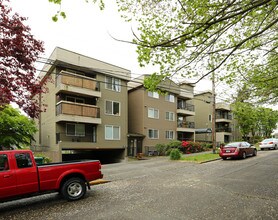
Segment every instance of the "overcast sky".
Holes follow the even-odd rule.
[[[128,69],[132,72],[132,77],[136,77],[143,74],[150,74],[157,69],[150,65],[144,68],[140,68],[137,61],[136,47],[133,45],[116,41],[110,35],[114,36],[115,38],[130,41],[132,40],[132,34],[131,29],[134,28],[134,24],[124,22],[118,13],[115,1],[110,1],[105,7],[105,11],[100,11],[98,7],[92,3],[86,3],[85,0],[63,0],[62,10],[66,12],[67,19],[59,18],[59,22],[53,22],[51,18],[59,8],[59,6],[49,3],[48,0],[10,0],[10,5],[14,12],[18,12],[21,16],[29,18],[25,23],[31,27],[31,33],[35,35],[36,39],[44,41],[45,53],[43,57],[48,58],[56,46],[64,48],[84,55]],[[209,81],[203,81],[196,86],[195,91],[197,92],[211,89],[211,85]]]

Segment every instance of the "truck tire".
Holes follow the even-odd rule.
[[[61,188],[61,193],[64,198],[70,201],[74,201],[83,198],[86,193],[86,185],[84,180],[80,178],[76,177],[73,177],[64,182]]]

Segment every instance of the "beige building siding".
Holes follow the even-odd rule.
[[[143,134],[144,132],[144,120],[143,120],[146,116],[146,114],[144,104],[144,88],[142,87],[139,88],[134,90],[135,91],[129,92],[128,99],[128,113],[129,111],[128,120],[128,127],[129,133],[139,134]]]
[[[195,113],[196,115],[194,119],[195,121],[195,128],[198,129],[211,129],[212,127],[212,96],[211,92],[205,92],[198,95],[195,95],[194,101],[195,107]],[[203,134],[196,134],[196,141],[206,141],[211,142],[212,138],[210,133],[205,133]]]
[[[130,152],[129,156],[142,152],[146,154],[155,149],[155,145],[160,144],[167,144],[172,141],[183,138],[190,138],[194,139],[194,120],[188,124],[189,120],[193,120],[193,116],[195,115],[193,103],[192,99],[194,86],[185,84],[179,85],[168,79],[164,81],[157,86],[163,93],[159,94],[156,92],[150,93],[143,87],[143,80],[149,75],[144,75],[133,80],[129,84],[129,128],[130,146],[128,152]],[[178,118],[182,118],[184,125],[179,127],[178,126]],[[152,114],[156,115],[158,112],[158,117],[151,116]],[[178,104],[178,100],[182,102]],[[156,137],[156,131],[158,135]],[[138,141],[140,144],[138,147]]]
[[[52,65],[45,65],[40,75],[44,77],[47,70],[52,82],[47,81],[47,86],[49,90],[41,99],[41,104],[47,106],[46,111],[41,113],[40,119],[37,121],[39,129],[38,135],[36,135],[36,144],[44,148],[44,153],[50,156],[53,161],[62,161],[62,151],[77,150],[93,150],[97,151],[104,150],[119,150],[124,152],[127,146],[128,122],[128,100],[127,83],[130,78],[130,71],[83,55],[60,48],[56,48],[50,56],[50,61]],[[120,138],[111,140],[105,138],[106,126],[113,126],[112,131],[117,133],[117,128],[119,127]],[[108,100],[110,106],[112,102],[112,108],[119,103],[119,114],[113,112],[106,114],[106,104]],[[75,134],[68,134],[66,127],[75,126]],[[85,131],[82,135],[78,135],[76,128],[81,126]],[[106,76],[113,80],[113,85],[107,82]],[[115,86],[120,80],[120,90]]]
[[[165,135],[166,131],[174,131],[175,134],[176,132],[177,122],[176,108],[177,103],[176,102],[176,96],[175,98],[175,102],[173,103],[165,100],[165,96],[160,94],[158,99],[151,97],[148,96],[147,90],[144,94],[144,100],[145,98],[144,107],[144,115],[146,115],[145,119],[144,128],[144,133],[143,133],[146,137],[144,140],[144,145],[147,146],[154,146],[158,143],[167,143],[171,141],[167,139],[166,139]],[[159,118],[157,119],[148,117],[148,109],[150,108],[157,109],[159,112]],[[159,135],[158,140],[156,139],[150,139],[148,133],[149,129],[154,129],[159,131]],[[174,121],[172,121],[166,120],[166,112],[170,112],[174,113]],[[175,137],[176,139],[176,134],[175,135],[174,139]]]

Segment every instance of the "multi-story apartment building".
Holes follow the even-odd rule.
[[[194,95],[194,100],[196,117],[194,118],[195,122],[196,130],[195,132],[196,136],[196,141],[209,142],[213,141],[212,140],[212,112],[212,95],[211,91],[204,91],[204,92],[197,94]]]
[[[101,158],[110,159],[123,158],[127,144],[128,124],[128,101],[127,83],[130,79],[130,71],[86,56],[60,48],[56,48],[51,55],[40,74],[42,80],[49,78],[47,85],[49,92],[37,98],[42,105],[46,105],[46,111],[41,113],[38,122],[39,131],[36,136],[36,145],[43,146],[45,153],[49,155],[53,161],[57,161],[82,158]]]
[[[166,80],[160,83],[158,87],[164,93],[152,92],[148,91],[144,88],[143,81],[147,74],[136,79],[129,83],[128,108],[129,115],[128,120],[129,127],[128,144],[128,149],[127,156],[134,156],[138,153],[148,153],[149,150],[154,149],[155,144],[164,144],[176,139],[181,140],[194,140],[194,126],[193,116],[195,115],[194,106],[192,101],[193,97],[193,89],[194,87],[186,83],[177,84],[170,80]]]
[[[212,138],[212,114],[213,109],[212,106],[212,91],[206,91],[206,92],[195,94],[194,98],[194,102],[196,107],[195,110],[197,117],[195,117],[196,131],[196,140],[201,141],[207,141],[211,142]],[[231,105],[224,103],[216,103],[215,108],[215,124],[216,140],[217,144],[223,143],[227,143],[233,141],[242,139],[237,125],[237,121],[233,117],[232,112]]]

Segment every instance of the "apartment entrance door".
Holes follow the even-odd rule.
[[[138,153],[143,153],[143,149],[142,144],[143,146],[143,140],[144,136],[142,135],[137,135],[139,134],[134,135],[130,134],[128,136],[128,141],[127,156],[135,157]]]

